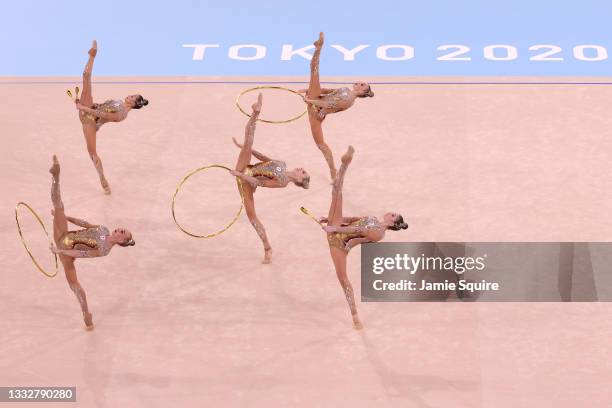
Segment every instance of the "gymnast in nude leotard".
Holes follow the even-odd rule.
[[[334,89],[329,89],[321,88],[319,77],[319,63],[320,55],[324,40],[323,32],[319,34],[319,39],[314,43],[315,49],[310,65],[310,79],[309,88],[298,91],[305,94],[304,101],[309,104],[308,114],[312,135],[317,146],[321,151],[329,167],[330,173],[332,180],[336,178],[336,170],[331,150],[325,141],[322,129],[322,122],[325,118],[327,114],[340,112],[351,107],[357,98],[373,97],[374,95],[369,84],[362,82],[353,83],[352,89],[345,87]]]
[[[141,95],[131,95],[126,97],[123,101],[117,100],[108,100],[99,104],[93,102],[91,78],[94,60],[97,54],[97,42],[94,40],[91,48],[88,53],[89,57],[83,73],[83,90],[80,99],[76,99],[76,106],[79,112],[79,118],[82,124],[83,131],[86,141],[88,153],[94,165],[99,176],[100,182],[105,194],[110,194],[111,190],[108,182],[104,174],[102,163],[97,153],[96,146],[97,132],[103,124],[110,122],[119,122],[124,120],[132,109],[139,109],[148,104],[148,100],[144,99]]]
[[[363,243],[379,241],[383,239],[387,230],[392,230],[396,231],[408,228],[401,215],[394,213],[385,213],[381,222],[374,216],[352,217],[344,217],[342,213],[343,203],[342,193],[343,183],[347,168],[353,157],[354,150],[351,145],[348,150],[342,157],[342,162],[337,177],[334,182],[332,192],[332,198],[328,216],[318,220],[323,224],[327,224],[323,228],[327,233],[327,239],[336,273],[343,290],[350,309],[355,329],[361,329],[362,325],[358,316],[352,286],[348,278],[346,266],[348,253],[351,248]]]
[[[127,246],[135,245],[131,232],[125,229],[116,229],[111,233],[108,228],[102,225],[97,225],[66,215],[60,193],[60,166],[56,156],[53,156],[53,162],[50,172],[52,176],[51,198],[53,205],[53,225],[55,246],[51,248],[52,252],[58,254],[64,269],[69,286],[76,296],[80,304],[87,330],[93,329],[92,315],[89,311],[85,292],[78,281],[74,262],[76,258],[87,258],[107,256],[114,245]],[[68,230],[68,222],[83,228],[72,232]]]
[[[242,180],[244,203],[247,216],[262,241],[265,253],[263,263],[271,263],[272,250],[263,225],[257,217],[255,210],[254,195],[257,187],[278,188],[285,188],[291,182],[300,187],[308,189],[310,178],[308,173],[302,168],[296,168],[288,171],[285,162],[272,159],[252,148],[256,124],[262,105],[262,95],[259,94],[257,102],[252,105],[252,113],[245,129],[245,137],[242,146],[234,138],[234,142],[241,150],[235,168],[231,173]],[[250,164],[253,155],[261,161],[253,165]]]

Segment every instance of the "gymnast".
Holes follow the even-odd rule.
[[[265,253],[262,263],[266,264],[271,263],[272,255],[272,250],[264,228],[257,216],[255,211],[254,194],[257,187],[278,188],[285,188],[291,182],[300,187],[308,190],[310,178],[308,173],[302,168],[296,168],[292,170],[287,170],[285,162],[271,159],[265,155],[252,149],[256,124],[262,105],[262,96],[260,92],[257,102],[252,105],[252,113],[245,129],[245,137],[242,145],[233,139],[234,143],[241,149],[235,168],[231,173],[242,180],[244,206],[249,220],[263,243]],[[253,165],[250,164],[252,155],[261,161]]]
[[[78,281],[74,262],[76,258],[86,258],[107,256],[113,246],[117,244],[124,247],[135,245],[131,232],[125,229],[116,229],[111,233],[104,225],[97,225],[66,215],[61,197],[59,184],[60,166],[56,156],[54,154],[52,166],[49,170],[52,176],[51,198],[53,205],[53,229],[55,246],[51,246],[51,251],[59,255],[70,288],[75,294],[80,304],[87,330],[93,330],[93,324],[92,315],[89,311],[85,292]],[[68,231],[68,222],[83,228],[75,231]]]
[[[357,98],[373,97],[374,95],[369,84],[362,82],[353,83],[352,89],[345,87],[334,89],[329,89],[321,88],[319,77],[319,62],[321,50],[324,42],[324,35],[320,32],[319,39],[314,43],[315,49],[310,65],[310,79],[309,88],[297,91],[304,94],[304,100],[309,106],[308,112],[311,131],[315,142],[317,146],[321,151],[329,167],[332,182],[336,176],[336,170],[331,150],[325,141],[322,129],[322,122],[325,118],[327,114],[343,111],[351,107]]]
[[[148,104],[148,100],[144,99],[141,95],[131,95],[126,97],[123,101],[117,100],[108,100],[103,103],[98,104],[93,102],[91,78],[94,60],[97,53],[97,42],[94,40],[91,48],[88,53],[89,57],[83,73],[83,90],[80,99],[76,99],[76,106],[79,112],[79,118],[81,122],[89,155],[98,173],[101,185],[106,195],[111,193],[110,186],[104,174],[103,168],[101,160],[96,151],[96,144],[97,132],[104,123],[111,122],[119,122],[125,120],[131,109],[139,109]]]
[[[373,216],[355,217],[344,217],[342,213],[342,192],[344,177],[349,164],[352,160],[354,152],[353,146],[349,146],[348,150],[341,158],[342,163],[338,172],[338,176],[334,182],[332,190],[332,198],[328,216],[318,219],[321,224],[328,224],[322,227],[327,233],[327,238],[333,263],[335,267],[337,276],[342,287],[352,315],[354,328],[359,330],[363,327],[358,316],[352,287],[347,275],[347,255],[351,248],[363,243],[381,241],[385,235],[386,230],[392,230],[397,231],[408,228],[401,215],[394,213],[385,213],[382,222]]]

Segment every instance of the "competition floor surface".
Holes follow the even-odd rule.
[[[273,265],[260,264],[264,250],[244,214],[229,231],[211,240],[190,239],[176,228],[170,214],[171,195],[182,177],[196,167],[216,163],[233,167],[238,153],[230,137],[242,138],[246,119],[233,105],[238,93],[271,78],[232,78],[233,84],[221,78],[95,78],[94,95],[96,102],[141,92],[151,103],[140,111],[132,111],[124,123],[104,125],[98,134],[98,151],[114,193],[104,196],[87,152],[77,113],[64,90],[78,84],[76,78],[48,78],[3,78],[0,84],[1,176],[0,226],[2,278],[0,282],[0,385],[76,385],[78,402],[69,406],[98,407],[234,406],[357,407],[538,407],[610,407],[612,305],[608,303],[357,303],[365,329],[353,331],[346,302],[332,266],[324,233],[298,210],[302,204],[321,216],[327,213],[331,192],[326,165],[311,137],[306,117],[286,125],[257,124],[255,148],[294,167],[305,167],[311,174],[311,188],[260,189],[255,196],[258,215],[266,228],[274,251]],[[349,144],[355,145],[356,155],[345,179],[345,215],[381,215],[388,210],[400,212],[411,227],[407,231],[387,233],[386,241],[608,241],[612,238],[610,153],[612,146],[611,85],[538,84],[542,82],[606,82],[600,78],[520,78],[521,84],[462,84],[462,78],[341,78],[324,78],[335,82],[371,81],[376,96],[324,120],[324,133],[338,160]],[[51,280],[37,272],[20,244],[12,211],[17,201],[27,201],[51,226],[50,167],[52,154],[57,154],[62,165],[61,190],[67,214],[113,228],[123,226],[133,231],[136,247],[115,249],[105,258],[76,261],[78,276],[87,294],[96,327],[92,333],[84,331],[79,307],[62,274]],[[240,202],[231,176],[216,170],[192,178],[177,202],[177,216],[195,231],[207,231],[229,221]],[[304,104],[293,95],[266,91],[262,116],[283,118],[300,112]],[[36,255],[49,267],[52,260],[42,234],[24,212],[24,229]],[[359,248],[349,255],[349,276],[359,294]],[[306,86],[289,77],[273,79],[295,89]],[[468,82],[517,82],[513,79],[480,77]],[[241,99],[248,109],[255,93]]]

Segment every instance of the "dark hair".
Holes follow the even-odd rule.
[[[396,231],[398,231],[402,229],[406,229],[408,228],[408,224],[404,222],[403,217],[400,215],[398,215],[398,217],[396,221],[395,221],[393,225],[389,226],[389,229]]]
[[[368,85],[367,91],[360,95],[357,96],[361,98],[370,97],[374,97],[374,94],[371,89],[371,86]]]
[[[133,109],[139,109],[143,107],[144,106],[148,105],[148,100],[143,97],[142,95],[138,95],[138,97],[134,103]]]
[[[135,241],[131,238],[121,243],[118,244],[123,247],[133,246],[135,245]]]

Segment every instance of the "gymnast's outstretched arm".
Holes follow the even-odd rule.
[[[325,231],[331,233],[335,232],[342,233],[363,233],[365,228],[353,226],[341,226],[329,225],[325,227],[324,226]]]
[[[342,217],[342,223],[347,223],[345,224],[351,223],[357,221],[363,217]],[[321,217],[320,216],[319,221],[323,223],[327,223],[328,222],[328,218],[326,217]]]
[[[373,241],[368,238],[362,237],[358,238],[354,238],[349,240],[346,244],[346,250],[349,250],[356,246],[361,244],[364,243],[372,242]]]
[[[307,97],[304,97],[304,101],[309,104],[313,105],[317,107],[323,108],[323,109],[331,107],[331,103],[327,101],[320,99],[311,99]]]
[[[258,151],[254,149],[252,149],[252,155],[262,162],[271,161],[272,159]],[[232,138],[232,139],[234,143],[238,148],[242,149],[243,145],[239,143],[238,142],[235,138]]]
[[[230,173],[236,177],[238,177],[246,182],[253,187],[263,186],[263,181],[259,180],[258,178],[247,175],[239,171],[235,170],[230,170]]]
[[[66,250],[54,248],[52,251],[60,255],[64,255],[73,258],[88,258],[99,257],[101,256],[99,250],[72,250]]]
[[[335,89],[325,88],[321,88],[320,90],[320,94],[329,94],[335,91]],[[296,92],[305,94],[309,91],[306,89],[301,89]]]
[[[92,224],[84,220],[73,217],[66,215],[65,217],[67,221],[75,225],[85,228],[94,228],[99,226],[100,225],[94,224]],[[53,209],[52,211],[52,215],[55,215],[55,211]]]
[[[283,184],[279,181],[275,179],[261,179],[247,175],[239,171],[234,170],[230,170],[230,173],[235,176],[240,178],[248,183],[253,187],[257,187],[261,186],[269,188],[282,188],[286,186]]]
[[[94,228],[99,226],[100,225],[94,224],[92,224],[84,220],[69,216],[66,216],[67,220],[68,221],[73,224],[84,228]]]

